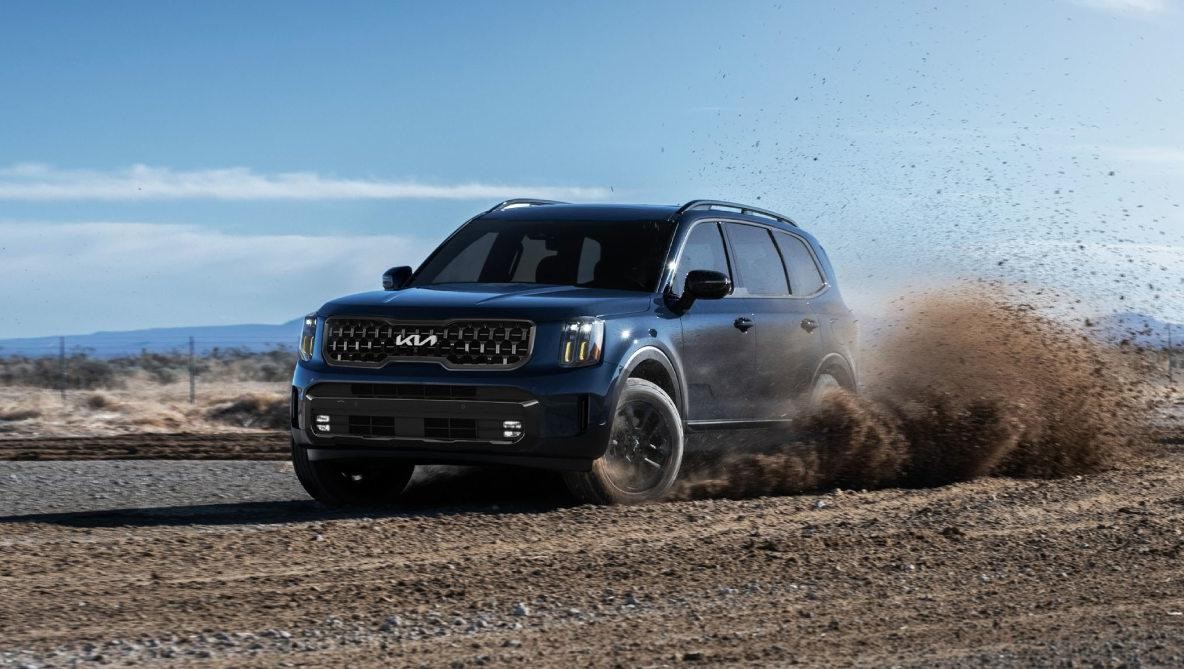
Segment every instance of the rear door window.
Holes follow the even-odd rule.
[[[783,297],[789,295],[786,274],[778,251],[768,230],[762,227],[735,223],[726,223],[727,231],[737,275],[735,295],[743,297]]]
[[[779,232],[774,235],[785,262],[793,295],[803,297],[815,294],[821,290],[826,283],[816,262],[805,241],[794,235]]]

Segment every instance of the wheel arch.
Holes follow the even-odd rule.
[[[855,373],[853,365],[844,357],[837,353],[830,353],[824,357],[817,367],[813,375],[815,381],[821,374],[829,373],[836,377],[836,380],[848,390],[858,390],[859,386],[858,379]]]
[[[682,416],[686,416],[685,395],[682,386],[682,380],[669,356],[656,346],[643,346],[632,353],[621,366],[618,382],[630,378],[641,378],[656,384],[667,393]]]

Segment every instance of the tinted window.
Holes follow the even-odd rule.
[[[764,297],[785,296],[789,294],[785,271],[780,256],[768,231],[762,227],[728,223],[728,237],[731,244],[733,260],[736,266],[738,276],[737,287],[734,294],[740,296]]]
[[[446,283],[537,283],[653,292],[656,288],[674,225],[666,221],[512,221],[487,219],[472,222],[447,241],[417,272],[413,285],[428,285]]]
[[[480,264],[489,253],[496,238],[496,233],[489,232],[478,237],[470,244],[453,258],[442,266],[437,277],[437,282],[441,283],[460,282],[466,281],[471,275],[473,266]]]
[[[672,288],[675,293],[682,293],[687,273],[693,270],[709,270],[718,271],[730,276],[726,253],[721,234],[717,225],[713,223],[706,223],[695,226],[687,238],[677,269]]]
[[[580,257],[580,264],[577,276],[577,284],[589,284],[594,280],[596,268],[601,258],[600,245],[595,239],[588,238],[584,240],[584,245]]]
[[[783,255],[790,278],[791,289],[794,295],[805,296],[813,294],[821,290],[825,282],[812,255],[807,247],[805,242],[796,236],[784,233],[776,233],[775,237]]]
[[[545,240],[539,239],[533,239],[528,237],[521,240],[518,258],[514,265],[511,282],[518,283],[549,283],[546,276],[539,277],[541,268],[546,275],[546,268],[556,261],[547,260],[558,255],[557,250],[549,249]]]

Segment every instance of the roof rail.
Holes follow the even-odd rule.
[[[486,214],[511,208],[537,206],[559,204],[569,204],[564,202],[550,200],[530,198],[517,198],[513,199],[509,199],[499,203],[485,212]]]
[[[684,204],[672,215],[672,219],[677,217],[688,211],[696,209],[733,209],[744,215],[760,216],[773,219],[800,228],[797,223],[788,217],[771,211],[733,202],[705,199],[696,199]]]

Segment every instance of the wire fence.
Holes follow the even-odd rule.
[[[163,385],[187,381],[189,402],[195,402],[201,382],[247,381],[284,382],[289,378],[296,361],[294,338],[287,336],[193,336],[181,334],[146,338],[113,333],[109,336],[55,337],[21,341],[19,345],[7,350],[0,345],[0,386],[30,386],[57,390],[65,401],[68,391],[123,387],[140,379]],[[1166,348],[1144,350],[1153,370],[1162,370],[1160,378],[1173,386],[1184,378],[1184,333],[1170,328]]]
[[[204,379],[279,382],[289,378],[296,360],[296,350],[291,338],[248,336],[233,337],[161,336],[150,338],[114,335],[110,336],[86,336],[72,342],[70,337],[62,337],[26,340],[8,350],[0,347],[0,385],[33,386],[57,390],[65,401],[68,391],[123,387],[135,379],[143,379],[163,385],[187,380],[189,401],[195,403],[199,381]]]

